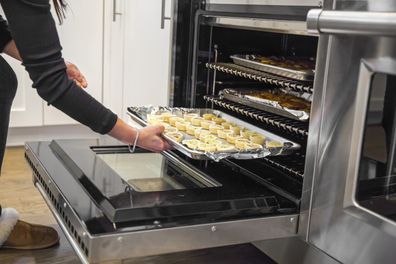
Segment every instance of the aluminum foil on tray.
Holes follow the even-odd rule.
[[[272,56],[268,57],[259,55],[249,54],[242,55],[238,54],[229,57],[234,61],[235,64],[260,71],[271,73],[277,75],[296,80],[301,81],[313,81],[314,76],[315,72],[315,60],[312,58],[301,58],[289,57],[289,58],[278,56]]]
[[[295,91],[289,91],[285,89],[224,89],[219,93],[219,97],[244,105],[293,119],[301,121],[308,121],[310,116],[311,94],[294,92]]]
[[[232,116],[217,110],[208,109],[175,108],[155,106],[146,106],[142,107],[132,107],[128,108],[128,114],[133,120],[142,126],[146,126],[150,124],[163,124],[165,127],[164,137],[173,147],[192,159],[220,161],[225,158],[244,159],[255,159],[269,156],[288,155],[300,148],[299,144],[293,142],[243,121]]]

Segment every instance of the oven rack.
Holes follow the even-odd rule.
[[[206,67],[210,69],[241,77],[248,79],[270,84],[275,85],[282,87],[291,89],[295,91],[302,92],[313,93],[313,86],[309,83],[295,81],[278,76],[270,74],[251,69],[231,63],[206,63]]]
[[[286,132],[291,133],[295,135],[306,137],[308,136],[308,125],[302,122],[290,119],[273,114],[246,106],[213,96],[204,95],[204,100],[212,103],[223,108],[233,111],[248,117],[262,122],[280,129]]]
[[[275,167],[292,175],[295,176],[302,178],[304,177],[304,162],[305,158],[302,154],[298,153],[295,154],[290,156],[272,157],[264,157],[263,160],[267,163],[274,167]]]

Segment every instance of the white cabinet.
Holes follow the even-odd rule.
[[[17,75],[18,83],[17,93],[12,106],[11,111],[10,123],[10,127],[30,127],[41,126],[43,123],[43,106],[41,98],[38,95],[35,89],[32,88],[32,83],[29,77],[24,68],[19,61],[5,55],[4,57],[11,66]]]
[[[75,64],[86,77],[89,85],[86,91],[99,101],[102,102],[103,77],[103,42],[104,0],[67,0],[68,7],[65,20],[61,26],[58,26],[58,31],[63,49],[63,56],[66,60]],[[75,124],[76,122],[63,113],[53,107],[44,105],[44,125],[54,125]]]
[[[115,16],[115,21],[113,21],[113,16],[107,18],[107,28],[111,33],[111,38],[107,40],[105,50],[111,53],[111,57],[107,56],[109,63],[107,77],[105,84],[105,95],[109,94],[120,93],[119,87],[122,86],[122,93],[115,95],[107,103],[110,107],[118,102],[118,107],[121,109],[123,116],[128,106],[155,105],[168,105],[170,68],[171,28],[171,21],[165,19],[163,29],[161,26],[162,11],[165,17],[171,17],[171,0],[161,1],[163,0],[115,0],[116,10],[113,5],[105,6],[120,14]],[[119,106],[122,101],[122,107]]]

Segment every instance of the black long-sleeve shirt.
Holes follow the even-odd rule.
[[[0,3],[6,16],[8,23],[0,16],[0,52],[4,50],[5,45],[11,40],[11,35],[14,40],[22,58],[24,66],[33,82],[33,86],[41,97],[47,102],[81,123],[102,134],[108,133],[114,126],[117,120],[117,116],[112,112],[97,101],[82,89],[78,87],[74,81],[69,79],[66,72],[66,66],[61,52],[62,48],[60,44],[55,22],[50,12],[50,5],[49,0],[0,0]]]

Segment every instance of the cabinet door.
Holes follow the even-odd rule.
[[[35,89],[32,88],[32,83],[25,69],[20,62],[6,55],[4,57],[11,66],[17,75],[18,83],[17,93],[12,106],[11,110],[10,127],[28,127],[41,126],[43,123],[43,111],[42,100],[38,95]]]
[[[82,1],[76,0],[67,0],[68,6],[66,16],[63,24],[57,27],[63,49],[63,56],[66,61],[70,61],[77,65],[82,72],[86,76],[89,85],[86,91],[99,101],[102,101],[102,84],[103,50],[103,10],[104,0],[86,0]],[[44,105],[44,125],[51,125],[74,124],[76,122],[64,114],[53,107]]]
[[[160,0],[140,0],[128,1],[125,1],[125,11],[124,74],[124,107],[145,105],[149,104],[154,105],[167,105],[168,101],[170,62],[170,53],[171,25],[170,21],[166,20],[163,28],[161,28],[161,19],[162,11],[165,10],[165,16],[170,16],[170,12],[171,0],[162,1]]]

